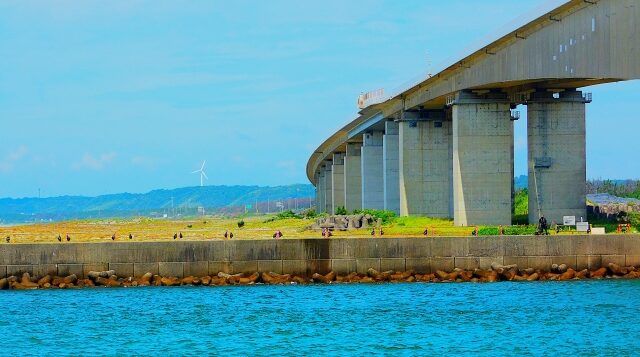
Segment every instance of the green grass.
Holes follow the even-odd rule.
[[[516,190],[514,201],[514,212],[512,222],[512,224],[517,225],[528,225],[528,190],[526,189]]]

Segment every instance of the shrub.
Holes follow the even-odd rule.
[[[245,223],[243,219],[237,222],[238,229],[239,228],[243,228],[245,225]]]
[[[336,208],[335,213],[337,215],[347,215],[348,213],[345,207],[343,206]]]
[[[274,216],[264,221],[264,223],[274,222],[275,221],[287,219],[299,219],[303,218],[302,216],[297,214],[291,210],[287,210],[281,212]]]
[[[534,235],[537,229],[537,226],[504,226],[503,229],[503,235]],[[493,235],[491,236],[499,235],[499,227],[480,227],[479,230],[478,235],[482,236]]]
[[[315,209],[313,208],[307,208],[309,209],[305,209],[302,213],[302,217],[306,219],[312,219],[317,217],[318,215]]]
[[[629,223],[637,229],[640,230],[640,213],[634,212],[629,212],[628,215]]]
[[[368,214],[372,216],[375,220],[381,219],[383,224],[386,224],[391,222],[395,219],[396,215],[395,212],[386,210],[379,210],[365,209],[363,210],[354,210],[353,214],[361,214],[366,215]]]

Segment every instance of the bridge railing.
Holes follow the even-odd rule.
[[[384,89],[381,88],[376,90],[365,93],[359,95],[357,103],[359,109],[363,109],[369,106],[383,102],[385,100],[384,93]]]

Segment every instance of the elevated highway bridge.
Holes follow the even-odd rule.
[[[307,166],[307,176],[317,189],[317,210],[330,213],[343,206],[348,210],[367,208],[392,210],[401,215],[419,215],[453,218],[456,225],[494,224],[511,225],[513,201],[514,151],[513,120],[517,120],[516,105],[527,105],[529,197],[529,221],[534,224],[542,214],[550,221],[561,221],[563,216],[586,217],[585,105],[593,98],[579,89],[599,84],[640,78],[640,0],[555,0],[553,5],[527,17],[524,21],[451,62],[447,67],[388,97],[376,96],[364,100],[358,116],[323,142],[310,157]]]

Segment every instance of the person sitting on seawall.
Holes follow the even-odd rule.
[[[278,230],[273,234],[273,238],[278,239],[283,237],[282,231]]]

